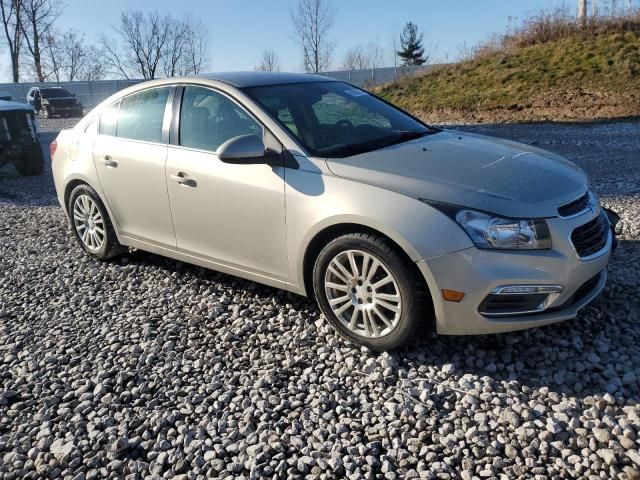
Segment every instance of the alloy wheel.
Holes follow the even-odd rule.
[[[329,263],[325,273],[324,286],[330,308],[347,329],[358,335],[370,338],[377,338],[389,334],[399,322],[402,312],[402,303],[398,283],[393,275],[380,259],[370,253],[353,249],[338,253]]]
[[[86,248],[92,252],[97,252],[102,248],[105,242],[105,229],[104,220],[100,211],[95,201],[87,195],[81,194],[75,200],[73,206],[73,219],[74,227],[80,239]]]

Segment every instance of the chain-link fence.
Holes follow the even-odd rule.
[[[90,109],[117,91],[140,82],[143,80],[103,80],[99,81],[87,81],[35,83],[8,83],[0,84],[0,92],[10,94],[13,100],[25,102],[28,90],[33,86],[47,87],[57,85],[65,88],[75,95],[86,109]],[[375,86],[390,82],[398,78],[417,74],[435,67],[435,65],[423,65],[419,66],[387,67],[361,70],[348,70],[324,72],[323,75],[366,88]]]
[[[34,86],[44,87],[57,86],[62,86],[75,95],[80,101],[85,109],[91,109],[105,99],[114,93],[122,89],[140,82],[143,80],[103,80],[101,81],[85,81],[63,82],[56,83],[52,82],[40,83],[10,83],[0,84],[0,92],[5,92],[9,94],[14,101],[25,102],[28,90]]]

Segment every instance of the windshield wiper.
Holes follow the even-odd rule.
[[[406,131],[395,131],[396,136],[392,141],[392,143],[387,144],[387,146],[419,138],[430,134],[435,133],[428,130],[422,131],[418,131],[408,130]]]
[[[407,131],[396,131],[391,135],[382,138],[374,139],[361,143],[344,145],[324,153],[328,158],[343,157],[347,157],[380,149],[407,141],[419,138],[437,132],[428,130],[422,131],[416,131],[411,130]]]

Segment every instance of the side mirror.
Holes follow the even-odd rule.
[[[217,153],[218,158],[225,163],[240,164],[245,164],[266,163],[265,150],[265,146],[263,140],[256,135],[248,134],[231,138],[225,142],[218,148]]]

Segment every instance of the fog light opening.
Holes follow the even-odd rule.
[[[517,315],[541,312],[553,306],[564,290],[563,286],[557,285],[505,285],[494,288],[479,306],[479,312],[484,315],[496,316],[507,315]]]

